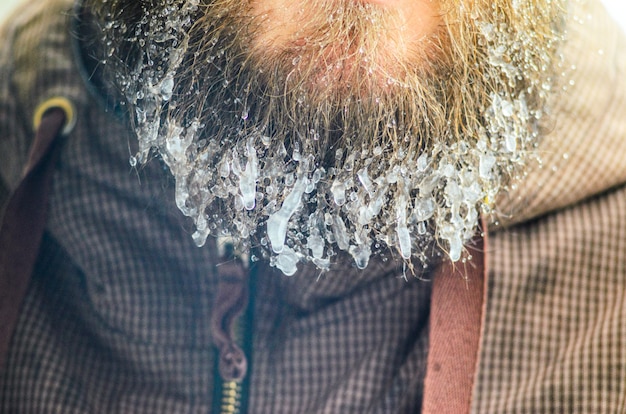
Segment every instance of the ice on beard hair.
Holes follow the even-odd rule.
[[[375,7],[349,7],[347,3],[333,12],[332,17],[311,23],[306,43],[268,53],[250,46],[264,18],[250,15],[242,2],[167,1],[157,6],[144,6],[131,25],[111,9],[101,11],[105,41],[112,45],[106,58],[111,78],[123,92],[139,142],[138,162],[145,162],[152,150],[160,155],[175,178],[177,206],[196,223],[195,241],[201,247],[209,236],[229,235],[245,250],[258,245],[262,256],[288,276],[295,273],[300,262],[310,262],[325,271],[343,254],[349,254],[358,268],[366,268],[372,256],[398,255],[410,264],[414,259],[426,266],[444,251],[453,262],[461,259],[464,243],[475,233],[479,212],[489,213],[497,193],[520,174],[540,139],[541,121],[559,63],[558,50],[562,37],[562,2],[503,2],[497,7],[477,2],[463,9],[457,5],[442,5],[443,23],[438,32],[425,40],[420,63],[387,54],[379,36],[395,17]],[[129,53],[123,47],[128,44],[139,45]],[[125,55],[135,53],[131,66]],[[331,2],[318,2],[324,7],[331,7]]]

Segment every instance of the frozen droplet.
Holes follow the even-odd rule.
[[[368,172],[366,168],[363,168],[357,172],[357,175],[360,181],[364,188],[371,197],[374,192],[374,185],[371,180],[369,176]]]
[[[291,187],[295,184],[296,180],[294,174],[287,174],[284,178],[284,180],[285,186],[290,187]]]
[[[423,154],[418,158],[417,163],[417,167],[418,171],[423,172],[427,169],[429,161],[428,156],[429,155]]]
[[[254,209],[256,202],[256,184],[259,174],[257,153],[253,143],[254,143],[253,138],[250,138],[247,144],[247,161],[245,170],[241,171],[239,177],[239,184],[245,210],[250,210]]]
[[[182,134],[183,128],[175,126],[170,126],[168,136],[165,142],[165,147],[166,153],[174,162],[174,160],[178,161],[179,165],[185,165],[187,158],[187,151],[192,142],[192,138]]]
[[[479,161],[479,174],[481,178],[485,179],[489,179],[491,176],[491,171],[496,162],[496,158],[494,156],[486,154],[481,154]]]
[[[219,172],[221,177],[225,178],[229,176],[230,174],[230,167],[229,162],[225,159],[220,163],[219,168]]]
[[[354,152],[347,156],[344,164],[344,168],[347,172],[351,172],[352,171],[354,167],[355,158],[355,154]]]
[[[349,246],[349,238],[346,226],[342,218],[336,215],[333,219],[332,228],[335,239],[338,247],[342,250],[348,250]]]
[[[502,114],[506,117],[510,117],[513,115],[514,111],[514,107],[512,103],[506,100],[502,100],[501,105]]]
[[[315,171],[312,178],[312,182],[315,184],[319,183],[323,176],[325,170],[317,168]]]
[[[450,259],[452,262],[456,262],[460,259],[462,251],[463,244],[461,238],[457,235],[453,235],[449,240],[450,248],[449,255]]]
[[[289,220],[301,203],[301,199],[308,181],[305,177],[300,177],[296,182],[290,194],[285,199],[280,209],[275,213],[271,215],[267,221],[267,236],[271,243],[273,251],[276,253],[282,252],[284,245]]]
[[[379,189],[371,198],[370,202],[366,207],[361,206],[360,209],[358,222],[362,225],[366,225],[370,223],[373,218],[379,214],[384,204],[386,199],[385,194],[386,193],[384,189]]]
[[[287,276],[293,276],[297,271],[297,263],[299,262],[299,258],[296,252],[292,249],[288,247],[284,247],[283,251],[277,256],[275,262],[275,266],[280,270]]]
[[[294,145],[293,149],[292,158],[295,161],[300,161],[301,159],[300,145],[296,142]]]
[[[160,89],[160,94],[163,100],[168,102],[171,98],[173,93],[174,85],[174,80],[172,76],[168,76],[161,82]]]
[[[350,246],[349,252],[355,261],[357,267],[362,270],[366,268],[369,262],[371,254],[371,250],[369,244],[361,244],[356,246]]]
[[[401,254],[404,259],[410,259],[411,255],[411,239],[407,224],[407,209],[408,201],[407,199],[406,188],[402,187],[400,193],[397,198],[396,205],[396,220],[397,222],[396,231]]]
[[[306,186],[305,189],[305,193],[307,194],[311,194],[316,188],[316,183],[310,180]]]
[[[434,214],[436,207],[435,202],[430,198],[425,199],[419,199],[415,201],[415,205],[413,210],[413,214],[416,221],[424,222],[430,218]]]
[[[313,257],[316,258],[321,259],[323,255],[324,251],[324,239],[318,234],[311,234],[307,239],[307,246],[311,251]]]
[[[400,250],[402,257],[407,260],[411,258],[411,239],[409,231],[406,224],[398,224],[396,231],[397,233]]]
[[[345,205],[346,200],[346,193],[345,195],[346,189],[344,183],[336,179],[331,186],[331,192],[333,196],[334,202],[339,206]]]
[[[463,202],[462,198],[463,194],[457,182],[450,180],[447,184],[445,188],[446,199],[448,203],[448,205],[454,208],[458,206]]]
[[[200,222],[196,221],[196,230],[192,236],[194,243],[199,247],[203,247],[210,233],[210,230],[208,226],[202,225],[202,221],[205,225],[207,221],[199,217]]]
[[[512,133],[506,133],[504,139],[505,137],[505,147],[506,151],[511,152],[515,152],[515,151],[517,147],[517,141],[516,136]]]
[[[330,270],[330,265],[331,263],[329,258],[315,258],[315,256],[312,260],[313,264],[319,269],[323,271],[327,271]]]

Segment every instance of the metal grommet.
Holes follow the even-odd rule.
[[[47,99],[36,108],[33,120],[34,129],[37,130],[41,124],[42,118],[47,111],[53,108],[60,108],[65,114],[66,118],[64,126],[61,132],[62,135],[69,135],[75,126],[77,122],[76,110],[74,105],[68,98],[58,96]]]

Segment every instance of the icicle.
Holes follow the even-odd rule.
[[[371,247],[367,244],[362,244],[355,246],[350,246],[349,252],[352,256],[355,261],[356,265],[360,270],[365,269],[368,265],[371,254]]]
[[[463,243],[460,237],[461,236],[456,235],[452,236],[449,240],[450,248],[449,254],[451,262],[456,262],[460,259],[463,245]]]
[[[406,194],[402,193],[397,200],[396,209],[396,215],[397,223],[396,230],[401,254],[404,259],[408,260],[411,256],[411,239],[407,224],[407,218],[406,209],[408,204]]]
[[[364,169],[359,170],[357,174],[359,180],[368,194],[372,196],[374,192],[374,185],[371,180],[368,173],[367,168],[362,168]]]
[[[256,203],[256,184],[258,177],[258,160],[256,150],[253,145],[253,138],[250,138],[247,145],[247,151],[248,153],[246,166],[245,170],[240,172],[239,180],[239,184],[245,210],[253,210]]]
[[[338,216],[334,216],[332,226],[333,233],[335,237],[337,245],[341,250],[348,250],[349,246],[349,238],[345,224],[342,218]]]
[[[346,199],[346,195],[345,193],[346,189],[344,183],[336,179],[333,182],[331,188],[331,194],[332,192],[334,202],[339,206],[345,205]]]
[[[165,78],[161,83],[159,88],[159,92],[161,97],[164,101],[169,101],[173,95],[174,81],[173,77],[170,75]]]
[[[283,251],[289,220],[301,203],[301,199],[308,182],[308,178],[301,176],[296,182],[290,194],[286,197],[280,210],[270,216],[267,222],[267,234],[272,246],[272,249],[275,253],[279,253]]]

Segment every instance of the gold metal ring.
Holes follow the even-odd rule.
[[[58,96],[50,98],[39,105],[35,111],[33,122],[33,124],[36,131],[41,124],[44,114],[49,110],[53,108],[59,108],[65,113],[66,119],[61,134],[64,135],[69,135],[75,126],[77,121],[75,105],[70,100],[64,97]]]

